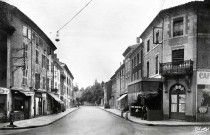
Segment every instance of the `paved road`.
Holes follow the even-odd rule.
[[[206,133],[197,133],[194,131],[195,127],[194,126],[190,127],[165,127],[149,126],[136,124],[109,113],[95,107],[81,107],[81,108],[68,115],[62,119],[48,126],[38,128],[19,130],[9,130],[5,131],[1,130],[0,135],[8,135],[6,134],[15,135],[170,135],[193,135],[197,134],[202,135],[209,134],[210,132]]]

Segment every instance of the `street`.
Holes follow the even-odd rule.
[[[193,135],[197,134],[202,135],[209,134],[209,131],[204,133],[196,133],[195,130],[195,126],[169,127],[149,126],[137,124],[134,123],[121,118],[110,113],[104,111],[96,107],[79,107],[81,108],[63,118],[52,124],[48,126],[37,128],[28,129],[10,130],[0,130],[0,134],[5,135],[169,135],[167,134],[174,135]]]

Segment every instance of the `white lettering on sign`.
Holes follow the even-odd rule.
[[[8,94],[9,93],[9,89],[3,88],[0,87],[0,94]]]
[[[198,71],[197,74],[197,84],[205,84],[210,85],[210,72],[208,72]]]

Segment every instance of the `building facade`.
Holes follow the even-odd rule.
[[[122,109],[126,106],[128,102],[127,101],[127,95],[125,89],[126,91],[125,86],[125,63],[123,63],[118,69],[115,73],[116,75],[116,98],[117,96],[116,105],[117,109]]]
[[[62,79],[61,80],[60,82],[61,86],[60,99],[63,101],[66,108],[70,108],[73,104],[73,80],[74,78],[71,72],[68,67],[65,63],[60,62],[61,68],[62,66],[61,74],[62,75],[60,75]]]
[[[153,78],[162,78],[163,83],[162,102],[162,108],[164,116],[164,119],[176,119],[190,121],[209,121],[210,117],[208,112],[209,84],[208,76],[209,72],[209,66],[208,62],[210,57],[207,51],[209,47],[209,24],[210,20],[209,11],[209,1],[195,1],[167,9],[161,11],[154,19],[146,29],[140,36],[144,45],[144,77]]]
[[[61,101],[58,96],[56,96],[57,93],[55,89],[59,89],[59,84],[55,85],[55,82],[60,83],[60,81],[56,80],[58,76],[60,77],[59,69],[55,65],[54,52],[57,48],[53,43],[41,29],[29,18],[25,14],[15,7],[6,3],[1,1],[0,4],[1,15],[0,18],[0,45],[1,43],[0,52],[0,61],[1,65],[0,70],[1,75],[0,76],[0,122],[4,122],[9,120],[9,114],[12,113],[14,114],[14,121],[18,120],[27,119],[44,115],[55,113],[60,105]]]
[[[138,95],[140,91],[139,92],[140,88],[140,82],[142,78],[143,71],[142,66],[143,68],[143,59],[142,61],[143,57],[142,58],[143,54],[143,49],[142,44],[138,44],[134,49],[130,51],[130,53],[129,57],[131,61],[130,66],[130,77],[131,75],[130,81],[127,86],[128,90],[128,102],[130,106],[131,104],[136,102],[137,100]]]
[[[5,58],[1,62],[4,66],[2,65],[1,71],[3,71],[7,74],[3,74],[1,84],[5,89],[7,96],[3,96],[4,104],[1,105],[4,106],[4,115],[8,121],[8,114],[13,112],[16,120],[27,119],[38,116],[48,114],[47,105],[47,98],[46,94],[49,89],[50,82],[47,74],[52,71],[47,67],[52,60],[52,55],[56,48],[52,42],[37,25],[18,9],[6,3],[1,2],[2,9],[7,13],[5,17],[6,22],[2,21],[9,26],[7,26],[2,28],[1,32],[2,36],[1,43],[3,46],[1,55]],[[13,33],[4,29],[8,27],[13,30]],[[48,86],[46,82],[49,82]]]
[[[112,89],[111,93],[110,106],[110,107],[115,108],[116,108],[116,98],[117,100],[116,95],[116,88],[117,90],[116,81],[116,74],[115,74],[110,78],[111,82],[111,88],[112,86],[111,90]]]

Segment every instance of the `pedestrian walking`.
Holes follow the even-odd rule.
[[[147,119],[147,107],[144,105],[142,109],[142,119],[145,120]]]

